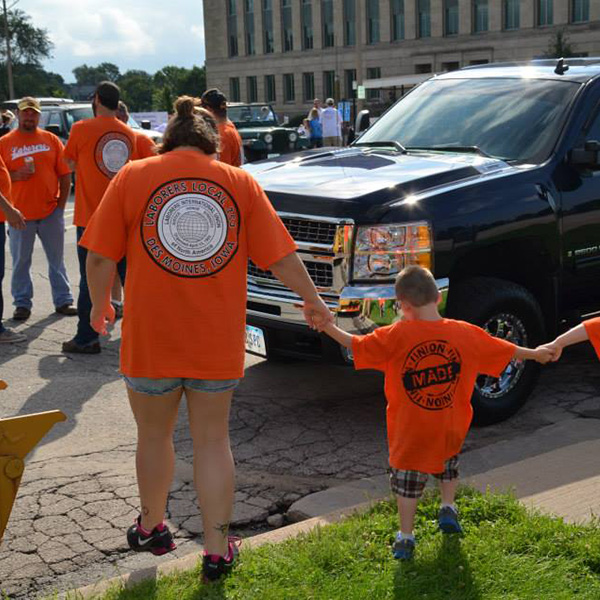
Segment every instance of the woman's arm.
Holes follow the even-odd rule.
[[[103,335],[107,334],[107,323],[113,323],[115,319],[115,312],[110,301],[110,293],[116,269],[116,263],[112,260],[90,251],[87,257],[86,268],[89,291],[92,304],[92,308],[90,318],[90,324],[94,330]]]

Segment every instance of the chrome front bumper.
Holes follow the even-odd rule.
[[[366,334],[379,327],[392,324],[403,316],[397,302],[393,285],[382,285],[380,286],[348,286],[343,288],[340,296],[322,295],[323,299],[335,315],[336,324],[342,329],[351,334]],[[289,290],[256,285],[249,280],[248,285],[248,314],[263,319],[272,320],[275,328],[278,322],[299,325],[305,325],[301,308],[302,300]],[[442,296],[440,312],[443,316],[445,312],[449,283],[449,278],[435,280]]]

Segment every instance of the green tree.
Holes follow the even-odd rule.
[[[72,71],[78,85],[84,86],[86,85],[95,86],[102,81],[111,81],[117,83],[121,76],[120,71],[118,66],[112,63],[104,62],[96,66],[89,66],[85,64],[75,68]]]
[[[206,79],[205,68],[195,66],[191,69],[184,68],[171,65],[164,67],[154,75],[154,107],[159,110],[171,111],[175,98],[182,95],[200,96],[206,90]]]
[[[123,100],[128,106],[130,111],[135,112],[151,111],[153,108],[153,97],[154,87],[153,76],[145,71],[141,70],[130,70],[121,76],[117,83],[120,87]]]
[[[547,58],[565,58],[577,56],[569,42],[567,33],[564,29],[560,29],[551,37],[547,51],[543,54]]]
[[[53,46],[46,29],[35,27],[31,22],[31,18],[24,12],[18,9],[8,11],[8,22],[11,52],[13,63],[18,64],[26,64],[41,65],[42,60],[50,57],[52,52]],[[0,28],[0,60],[5,63],[6,61],[6,41],[2,19],[2,25]]]

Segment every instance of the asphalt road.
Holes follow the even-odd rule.
[[[28,335],[28,343],[0,348],[0,375],[10,386],[0,394],[0,418],[60,408],[68,417],[68,422],[58,424],[28,458],[26,471],[0,553],[0,589],[10,597],[31,600],[39,595],[81,586],[134,568],[156,565],[161,559],[148,555],[135,555],[126,548],[124,532],[136,515],[138,504],[134,470],[135,427],[118,373],[119,323],[104,342],[100,356],[69,356],[61,354],[61,343],[73,336],[77,319],[53,314],[45,257],[37,245],[32,268],[35,292],[32,317],[24,324],[11,323],[10,258],[4,283],[5,322]],[[346,367],[297,362],[275,365],[248,355],[246,376],[235,396],[231,422],[232,438],[238,473],[233,531],[247,535],[270,528],[266,518],[284,514],[292,502],[310,493],[362,477],[383,474],[386,469],[385,419],[381,377],[374,373],[357,373]],[[560,364],[546,368],[532,399],[521,413],[503,424],[472,431],[466,443],[464,460],[468,460],[468,451],[506,438],[518,444],[521,437],[544,426],[582,416],[597,416],[600,387],[600,369],[590,348],[571,349]],[[185,409],[183,404],[176,435],[177,473],[168,509],[169,522],[178,540],[178,556],[197,550],[201,542],[201,527],[191,481],[191,441],[187,432]],[[66,261],[75,296],[79,280],[71,202],[67,208]]]

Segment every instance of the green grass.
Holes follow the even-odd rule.
[[[530,512],[508,495],[483,495],[465,488],[457,500],[465,533],[462,537],[444,536],[438,532],[436,520],[439,503],[438,495],[429,495],[420,506],[417,519],[417,553],[412,563],[400,563],[392,558],[390,548],[397,526],[395,506],[387,502],[381,503],[368,513],[312,532],[279,545],[270,545],[243,551],[240,563],[225,582],[208,586],[200,584],[200,569],[147,582],[130,589],[114,588],[100,600],[254,600],[377,600],[381,599],[404,600],[600,600],[600,528],[596,522],[588,526],[569,525],[560,520]]]

